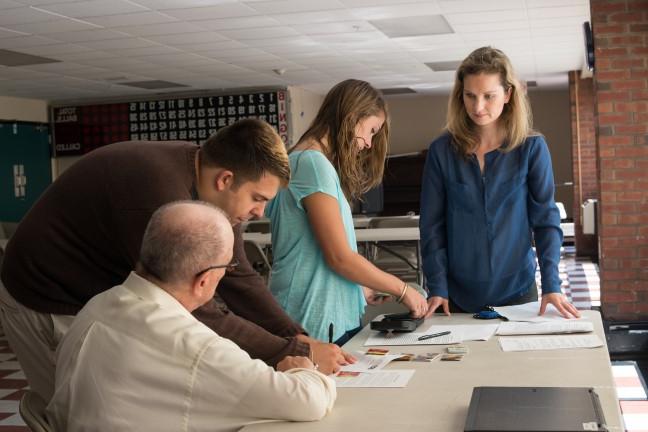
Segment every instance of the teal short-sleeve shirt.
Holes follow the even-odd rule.
[[[270,288],[280,304],[293,319],[298,322],[316,339],[328,341],[328,328],[332,322],[334,330],[333,340],[339,339],[346,331],[358,328],[366,303],[360,286],[334,272],[326,263],[323,254],[311,228],[301,200],[314,193],[326,193],[337,200],[348,243],[352,250],[357,251],[357,247],[350,206],[343,192],[337,172],[328,159],[319,151],[307,150],[290,153],[291,180],[287,188],[281,190],[266,208],[266,214],[271,220],[273,260]]]

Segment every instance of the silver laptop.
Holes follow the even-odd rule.
[[[511,432],[565,432],[588,431],[608,431],[598,396],[593,388],[567,387],[474,387],[465,426],[465,432],[483,432],[488,431]]]

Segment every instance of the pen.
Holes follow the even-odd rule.
[[[442,336],[447,335],[451,333],[451,331],[444,331],[442,332],[424,335],[421,336],[416,340],[421,341]]]
[[[333,335],[334,327],[333,323],[331,323],[329,324],[328,333],[329,339],[329,343],[333,343]]]

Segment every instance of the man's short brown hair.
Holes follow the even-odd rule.
[[[284,143],[272,126],[262,120],[254,119],[243,119],[220,130],[202,144],[200,161],[203,166],[224,168],[233,172],[235,184],[240,184],[250,181],[257,182],[266,172],[280,179],[282,186],[286,187],[290,179],[290,169],[288,157]]]

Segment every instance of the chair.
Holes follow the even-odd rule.
[[[248,232],[269,233],[270,231],[270,219],[263,219],[253,220],[248,222],[244,232]]]
[[[19,404],[19,412],[29,429],[33,432],[53,432],[54,430],[49,424],[45,415],[46,404],[44,400],[36,393],[32,391],[27,391],[22,397]]]
[[[255,242],[248,240],[244,240],[244,250],[248,260],[254,269],[256,271],[263,277],[266,283],[268,282],[271,271],[271,265],[267,256],[263,249]]]
[[[367,255],[372,262],[378,267],[385,271],[394,275],[408,282],[415,282],[422,286],[423,278],[420,263],[419,241],[391,241],[389,242],[373,242],[367,251]],[[407,216],[398,216],[396,217],[374,217],[369,221],[368,228],[393,228],[418,227],[419,221],[419,217]]]

